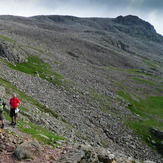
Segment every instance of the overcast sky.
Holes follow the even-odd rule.
[[[23,16],[46,15],[69,15],[81,17],[103,17],[114,18],[120,15],[124,16],[127,15],[135,15],[142,19],[147,21],[152,24],[155,28],[157,32],[163,35],[163,0],[0,0],[0,15],[14,15]]]

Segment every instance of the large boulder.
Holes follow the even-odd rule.
[[[69,152],[63,155],[62,156],[57,162],[60,163],[73,163],[71,162],[76,163],[77,163],[82,160],[80,159],[83,158],[85,155],[84,151],[80,149],[71,149]]]
[[[151,128],[151,133],[157,137],[158,138],[162,140],[163,140],[163,131],[153,128]]]
[[[42,150],[38,142],[39,141],[34,140],[36,141],[31,141],[23,143],[16,148],[14,152],[14,155],[18,158],[16,159],[22,160],[20,159],[25,159],[30,158],[39,157],[39,156],[42,152]]]

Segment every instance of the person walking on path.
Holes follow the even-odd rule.
[[[4,123],[3,110],[6,104],[4,102],[0,97],[0,119],[2,122],[1,130],[2,129],[4,128]]]
[[[21,104],[20,101],[16,96],[16,94],[13,94],[13,96],[10,100],[10,108],[11,106],[10,111],[10,116],[12,120],[12,123],[11,121],[10,125],[14,125],[15,128],[17,122],[18,110],[19,112],[18,108]],[[14,116],[15,118],[15,124],[14,121]]]

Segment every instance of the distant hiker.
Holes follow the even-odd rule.
[[[0,99],[0,119],[2,122],[1,130],[2,129],[4,128],[4,123],[3,110],[5,106],[6,105],[2,99]]]
[[[18,107],[19,106],[21,105],[20,101],[16,96],[16,94],[13,94],[13,96],[10,100],[10,108],[11,106],[10,111],[10,116],[12,119],[12,123],[11,121],[10,125],[14,125],[14,128],[16,126],[18,113],[19,110]],[[14,124],[13,117],[15,117],[15,122]]]

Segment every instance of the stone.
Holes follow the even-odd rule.
[[[6,146],[4,144],[0,144],[0,149],[4,150],[5,148],[6,150]]]
[[[48,162],[50,159],[49,155],[46,155],[45,158]]]
[[[74,162],[72,163],[77,163],[82,160],[80,159],[83,158],[85,155],[84,151],[80,149],[71,149],[70,151],[63,155],[62,156],[58,161],[58,163],[64,163],[62,162],[70,163]]]
[[[14,153],[17,158],[17,159],[22,160],[20,159],[33,158],[34,156],[38,156],[40,155],[42,150],[38,142],[36,140],[34,141],[30,141],[20,144],[22,145],[17,145],[19,146],[15,149]]]
[[[16,147],[10,146],[8,145],[6,148],[7,152],[13,152],[15,148]]]
[[[153,134],[158,138],[162,140],[163,140],[163,131],[157,129],[151,128],[151,133]]]
[[[50,156],[50,159],[56,161],[58,158],[54,156]]]
[[[156,145],[156,142],[153,140],[150,142],[154,145]]]
[[[85,151],[85,156],[81,158],[81,159],[80,163],[88,163],[86,162],[91,163],[98,163],[99,161],[96,153],[92,150],[87,150],[89,151]]]
[[[99,161],[104,162],[106,162],[110,160],[109,155],[110,153],[111,152],[106,149],[101,147],[98,147],[93,150],[96,152],[96,153],[99,160]]]

